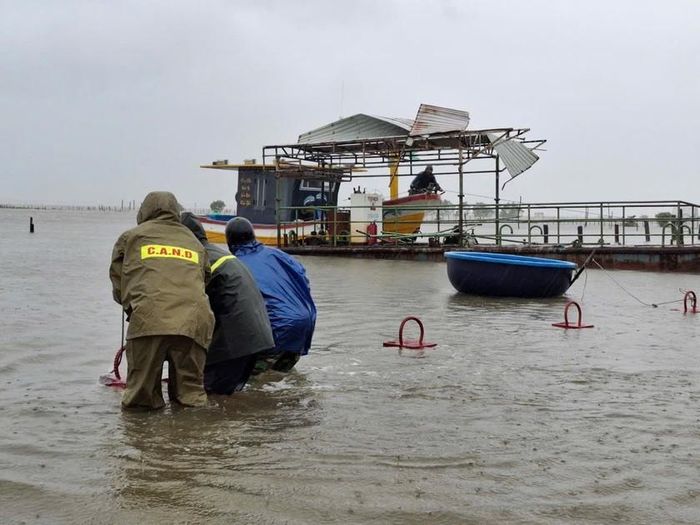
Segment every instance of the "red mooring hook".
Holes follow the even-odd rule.
[[[582,311],[580,305],[574,301],[571,301],[566,304],[564,311],[564,322],[554,323],[553,322],[552,326],[558,327],[566,329],[575,329],[592,328],[594,325],[586,325],[582,324]],[[569,324],[568,314],[569,308],[574,305],[578,312],[578,317],[577,324]]]
[[[113,370],[107,374],[100,376],[99,381],[103,385],[112,387],[125,388],[127,383],[122,379],[119,370],[119,368],[125,349],[123,345],[116,353],[113,364]]]
[[[383,344],[384,347],[397,347],[400,349],[405,348],[407,349],[418,350],[426,348],[434,348],[438,343],[426,342],[423,341],[424,333],[424,326],[418,317],[410,316],[407,317],[401,322],[399,332],[399,339],[386,341]],[[418,324],[420,331],[419,340],[409,340],[403,338],[403,332],[405,324],[410,320],[414,321]]]
[[[698,313],[697,306],[697,297],[694,291],[687,291],[684,296],[684,314],[689,312],[694,314]],[[690,298],[691,310],[688,309],[688,301]]]

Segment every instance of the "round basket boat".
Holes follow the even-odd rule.
[[[572,283],[576,264],[570,262],[544,258],[485,252],[452,251],[446,253],[448,278],[455,289],[462,293],[489,296],[528,297],[552,297],[564,294]]]

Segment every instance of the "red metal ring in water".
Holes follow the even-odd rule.
[[[586,325],[582,324],[582,311],[580,306],[577,302],[573,301],[569,301],[565,306],[564,315],[564,322],[552,323],[552,326],[558,327],[566,329],[575,329],[592,328],[594,325]],[[568,313],[570,307],[574,306],[578,312],[578,317],[577,324],[572,324],[569,322]]]
[[[122,346],[117,352],[114,359],[113,366],[113,372],[117,380],[121,380],[121,376],[119,371],[119,367],[122,360],[123,354],[125,350],[125,346]]]
[[[397,340],[384,341],[383,346],[386,347],[394,347],[411,349],[416,350],[427,348],[431,348],[437,346],[437,343],[428,342],[424,342],[423,338],[424,336],[424,326],[418,317],[411,316],[404,318],[400,325],[398,342]],[[407,322],[413,320],[419,325],[420,334],[418,340],[408,340],[403,338],[403,331]]]
[[[118,349],[113,362],[113,369],[107,374],[102,375],[98,378],[100,383],[106,386],[121,388],[126,388],[126,382],[122,379],[119,371],[119,367],[126,347],[122,347]]]
[[[691,307],[692,309],[689,311],[694,314],[698,313],[697,308],[697,297],[694,291],[687,291],[684,296],[684,313],[688,313],[688,299],[690,299]]]

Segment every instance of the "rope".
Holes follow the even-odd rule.
[[[583,289],[581,295],[580,302],[583,303],[587,284],[587,278],[588,274],[587,270],[584,274],[584,280]]]
[[[640,303],[646,306],[650,306],[656,308],[660,305],[670,304],[678,302],[682,302],[684,300],[675,300],[656,303],[647,303],[643,301],[629,291],[613,277],[609,273],[596,259],[591,260],[599,269],[603,270],[606,275],[626,293]]]

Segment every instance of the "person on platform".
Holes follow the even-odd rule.
[[[274,335],[275,348],[258,360],[253,374],[258,374],[269,369],[282,372],[289,372],[295,365],[301,356],[308,353],[314,332],[317,313],[304,267],[294,258],[280,250],[264,246],[256,240],[253,225],[244,217],[235,217],[228,222],[225,229],[226,238],[230,251],[250,269],[262,293]]]
[[[243,389],[250,376],[261,353],[275,349],[273,335],[263,297],[255,280],[246,266],[237,258],[224,249],[208,242],[205,230],[195,216],[189,212],[183,212],[180,221],[191,230],[204,247],[208,255],[212,274],[206,290],[215,318],[215,325],[212,340],[208,350],[204,375],[204,388],[208,393],[230,395]]]
[[[425,169],[416,176],[412,182],[409,189],[409,194],[416,194],[421,193],[443,191],[443,190],[438,183],[433,173],[433,169],[432,165],[428,165]]]
[[[137,214],[137,226],[123,233],[114,244],[109,274],[112,283],[114,300],[122,306],[129,322],[125,352],[128,363],[126,387],[122,399],[122,407],[129,408],[159,409],[164,406],[161,385],[162,370],[165,360],[169,363],[168,392],[171,401],[187,406],[204,406],[208,402],[203,386],[203,371],[215,321],[205,291],[205,283],[209,280],[210,266],[204,249],[191,232],[180,223],[178,202],[172,192],[150,192],[145,198]]]

